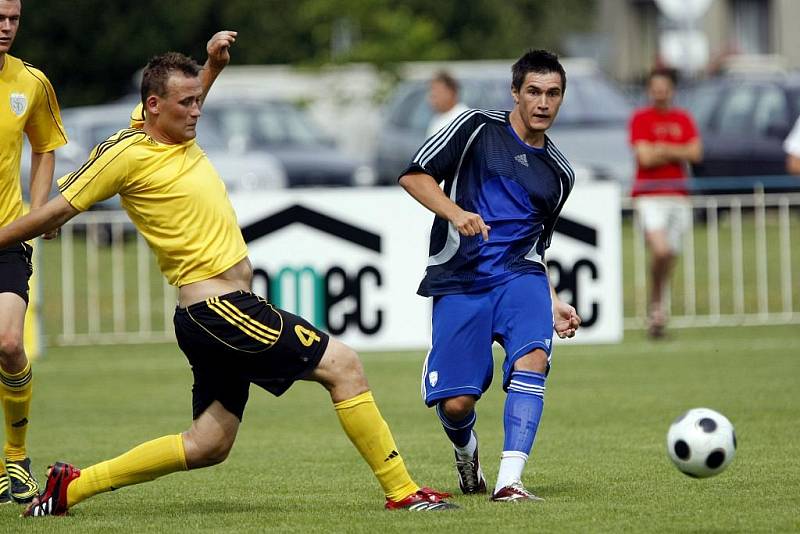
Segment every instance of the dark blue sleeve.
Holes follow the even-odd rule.
[[[462,156],[470,141],[487,119],[480,110],[469,110],[462,113],[447,126],[429,138],[425,142],[415,154],[410,163],[400,175],[400,177],[410,173],[425,173],[433,176],[437,182],[441,182],[454,175]]]

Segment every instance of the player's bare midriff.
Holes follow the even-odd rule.
[[[218,296],[240,290],[249,292],[251,288],[253,270],[250,260],[246,257],[225,271],[211,278],[179,287],[179,307],[185,307],[203,301],[208,298]]]

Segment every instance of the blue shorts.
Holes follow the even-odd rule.
[[[425,361],[422,377],[422,395],[426,405],[432,406],[442,399],[463,395],[481,396],[491,384],[493,373],[492,342],[496,341],[502,345],[506,354],[503,366],[503,389],[507,387],[514,362],[535,349],[544,349],[550,363],[553,328],[552,306],[548,279],[546,273],[525,273],[493,288],[475,293],[445,295],[434,298],[432,324],[432,347]]]

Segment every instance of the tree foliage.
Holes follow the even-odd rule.
[[[103,102],[131,91],[132,76],[154,54],[176,49],[203,61],[206,39],[217,29],[235,29],[241,33],[232,58],[235,64],[268,64],[283,63],[317,65],[333,62],[362,61],[384,66],[411,60],[511,58],[530,46],[560,50],[565,35],[590,28],[595,0],[407,0],[400,2],[389,0],[230,0],[140,0],[133,2],[98,0],[24,0],[21,27],[12,53],[42,68],[53,81],[63,106]]]

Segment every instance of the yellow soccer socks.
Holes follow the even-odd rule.
[[[81,470],[80,476],[72,481],[67,488],[67,505],[72,506],[94,495],[127,486],[153,480],[164,475],[187,469],[182,434],[165,436],[146,442],[113,459],[102,462]]]
[[[399,454],[394,440],[387,424],[380,414],[371,392],[368,391],[350,399],[333,404],[337,415],[346,434],[368,464],[382,487],[388,499],[398,501],[419,490],[419,486],[414,483],[406,469],[403,459]]]
[[[28,426],[28,417],[32,393],[32,376],[30,362],[24,369],[17,373],[8,373],[0,367],[0,395],[4,416],[5,437],[4,456],[7,460],[20,461],[26,458],[25,440]]]

